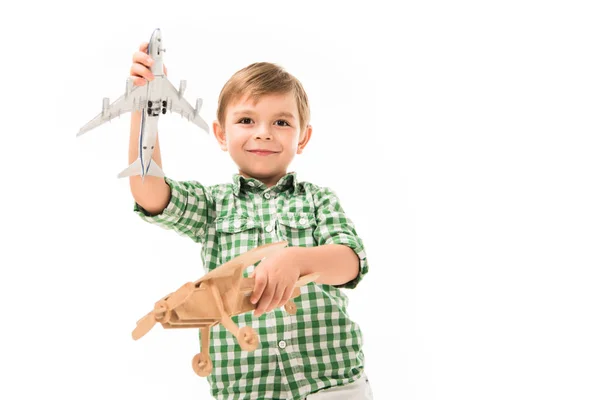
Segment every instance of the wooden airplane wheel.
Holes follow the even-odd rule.
[[[287,313],[292,314],[290,315],[295,315],[297,311],[297,307],[295,303],[291,300],[287,302],[284,307]]]
[[[193,369],[196,374],[201,377],[205,377],[209,375],[212,371],[213,367],[210,357],[202,353],[198,353],[193,357],[192,364]]]
[[[240,347],[245,351],[251,351],[255,350],[258,346],[258,336],[254,329],[248,326],[245,326],[241,328],[240,327],[237,337]]]

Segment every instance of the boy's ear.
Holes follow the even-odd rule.
[[[303,150],[308,143],[310,139],[312,132],[312,125],[308,125],[303,133],[301,133],[299,141],[297,150],[297,154],[301,154]]]
[[[227,151],[227,144],[225,131],[222,128],[218,121],[214,121],[213,124],[213,129],[215,137],[217,140],[219,144],[219,146],[223,151]]]

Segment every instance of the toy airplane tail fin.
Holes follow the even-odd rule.
[[[145,176],[142,173],[142,163],[140,159],[138,159],[120,173],[119,173],[118,177],[120,178],[139,175]],[[145,175],[160,177],[165,177],[164,173],[160,167],[151,159],[149,167],[147,172]]]

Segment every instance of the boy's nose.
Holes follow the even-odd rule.
[[[268,128],[264,129],[259,129],[255,134],[255,139],[270,140],[272,139],[272,135]]]

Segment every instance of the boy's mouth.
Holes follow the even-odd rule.
[[[278,153],[274,151],[257,149],[258,150],[248,150],[250,153],[262,156],[266,156],[269,155]]]

